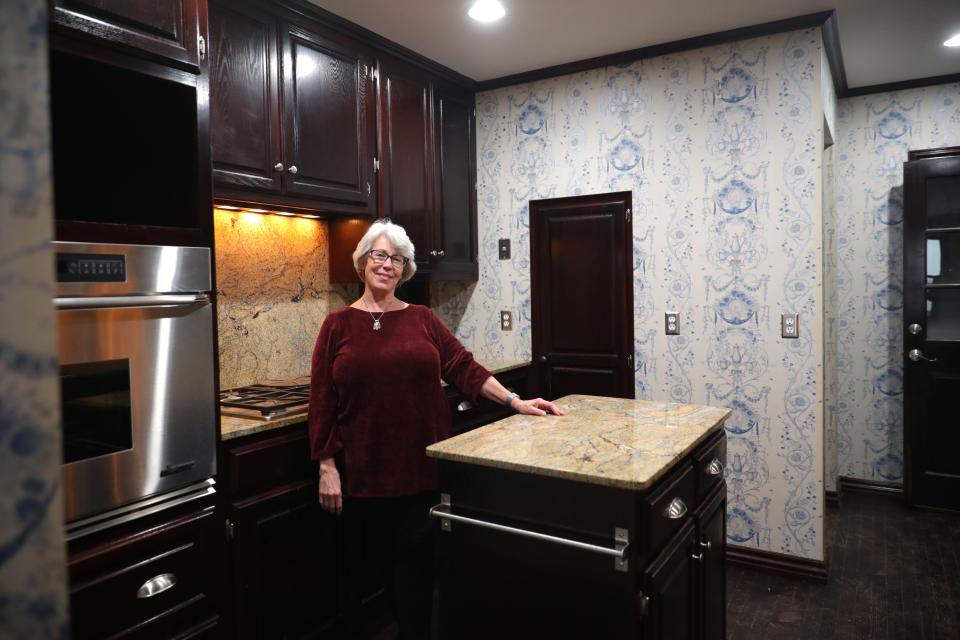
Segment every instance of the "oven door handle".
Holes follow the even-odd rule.
[[[86,309],[170,306],[187,305],[203,303],[210,303],[210,295],[203,293],[197,294],[171,294],[128,296],[91,297],[58,297],[54,299],[56,309]]]

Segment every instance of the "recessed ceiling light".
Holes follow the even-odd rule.
[[[497,0],[476,0],[471,7],[468,12],[469,17],[480,22],[493,22],[502,18],[505,14],[505,10],[502,4]]]
[[[960,47],[960,33],[959,33],[946,40],[943,44],[948,47]]]

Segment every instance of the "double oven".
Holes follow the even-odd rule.
[[[217,418],[210,250],[206,248],[54,242],[63,444],[63,490],[69,539],[213,494]]]

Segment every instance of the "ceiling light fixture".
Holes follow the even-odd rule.
[[[505,14],[505,10],[502,4],[497,0],[476,0],[470,8],[468,12],[469,17],[480,22],[493,22],[502,18]]]
[[[951,47],[960,47],[960,33],[954,35],[943,43],[944,46]]]

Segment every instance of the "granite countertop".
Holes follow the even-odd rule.
[[[221,440],[229,440],[279,428],[306,421],[306,413],[297,414],[269,421],[264,421],[240,417],[229,416],[221,414]],[[499,374],[528,365],[530,361],[503,359],[491,359],[487,360],[478,358],[477,362],[483,366],[493,374]]]
[[[541,417],[525,415],[516,415],[427,447],[427,455],[434,458],[513,470],[632,490],[645,490],[714,431],[720,428],[731,412],[726,408],[570,394],[555,402],[567,415]]]

